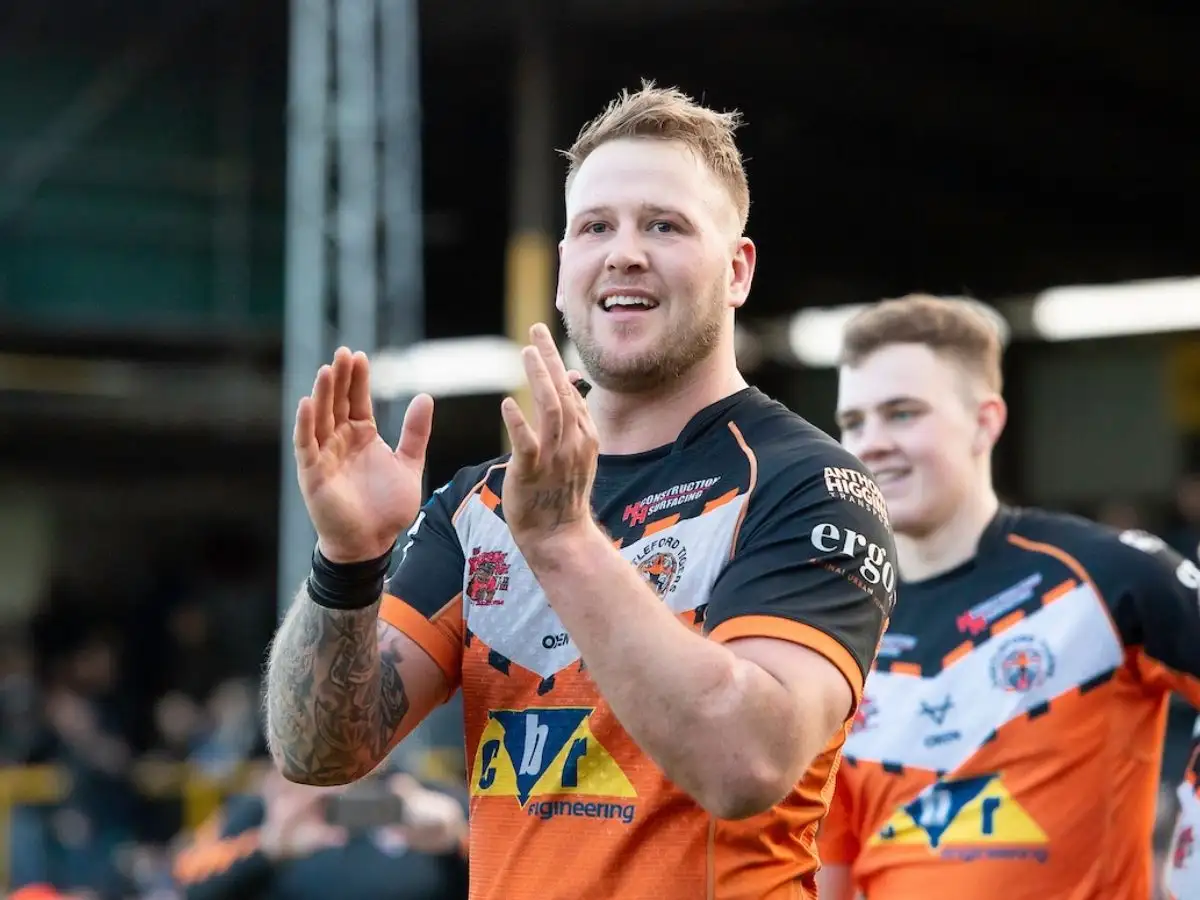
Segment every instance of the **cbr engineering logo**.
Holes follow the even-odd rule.
[[[1043,863],[1048,855],[1048,838],[1043,829],[1013,797],[997,774],[956,780],[940,781],[925,789],[912,801],[894,813],[884,826],[869,842],[869,846],[905,845],[925,847],[945,859],[1032,859]]]
[[[547,820],[562,816],[632,822],[636,812],[636,791],[618,764],[592,733],[588,722],[594,709],[585,707],[491,710],[473,762],[471,788],[473,795],[514,798],[529,816]]]

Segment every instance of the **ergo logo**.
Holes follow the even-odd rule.
[[[822,523],[814,527],[810,535],[811,542],[816,549],[824,553],[835,553],[842,557],[856,558],[865,549],[865,557],[857,573],[870,585],[880,585],[890,594],[894,591],[896,583],[895,569],[888,559],[886,550],[853,529],[842,529],[830,523]]]

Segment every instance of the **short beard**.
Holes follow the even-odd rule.
[[[720,340],[724,325],[723,309],[715,309],[699,322],[691,322],[692,330],[644,354],[631,358],[613,359],[602,350],[589,330],[573,328],[569,318],[565,319],[567,334],[574,343],[589,379],[602,389],[618,394],[640,394],[652,392],[681,379],[713,354]]]

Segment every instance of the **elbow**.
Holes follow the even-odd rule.
[[[796,784],[783,769],[769,764],[756,764],[742,765],[738,772],[709,788],[700,799],[701,804],[710,815],[722,820],[737,820],[749,818],[767,812],[787,797]]]
[[[361,778],[363,773],[339,767],[327,765],[321,766],[307,764],[273,744],[270,748],[270,755],[276,769],[285,780],[294,784],[317,787],[332,787],[348,785]]]
[[[792,791],[803,769],[796,754],[798,731],[786,710],[772,707],[763,714],[747,719],[746,709],[762,709],[761,701],[755,698],[752,684],[747,684],[745,668],[734,667],[731,671],[727,689],[717,694],[719,700],[708,707],[703,733],[724,736],[713,752],[706,753],[697,763],[705,766],[697,799],[704,809],[718,819],[732,820],[745,819],[765,812],[777,805]]]
[[[348,785],[358,780],[361,776],[355,773],[342,770],[332,770],[328,769],[318,770],[293,766],[281,765],[277,759],[276,764],[282,776],[285,780],[294,784],[315,787],[336,787]]]
[[[315,787],[334,787],[348,785],[357,779],[342,773],[315,772],[310,770],[304,770],[293,768],[280,768],[280,773],[285,780],[294,784]]]

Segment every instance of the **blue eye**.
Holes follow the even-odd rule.
[[[672,223],[663,221],[654,222],[651,227],[661,233],[667,233],[672,232],[676,229]]]

